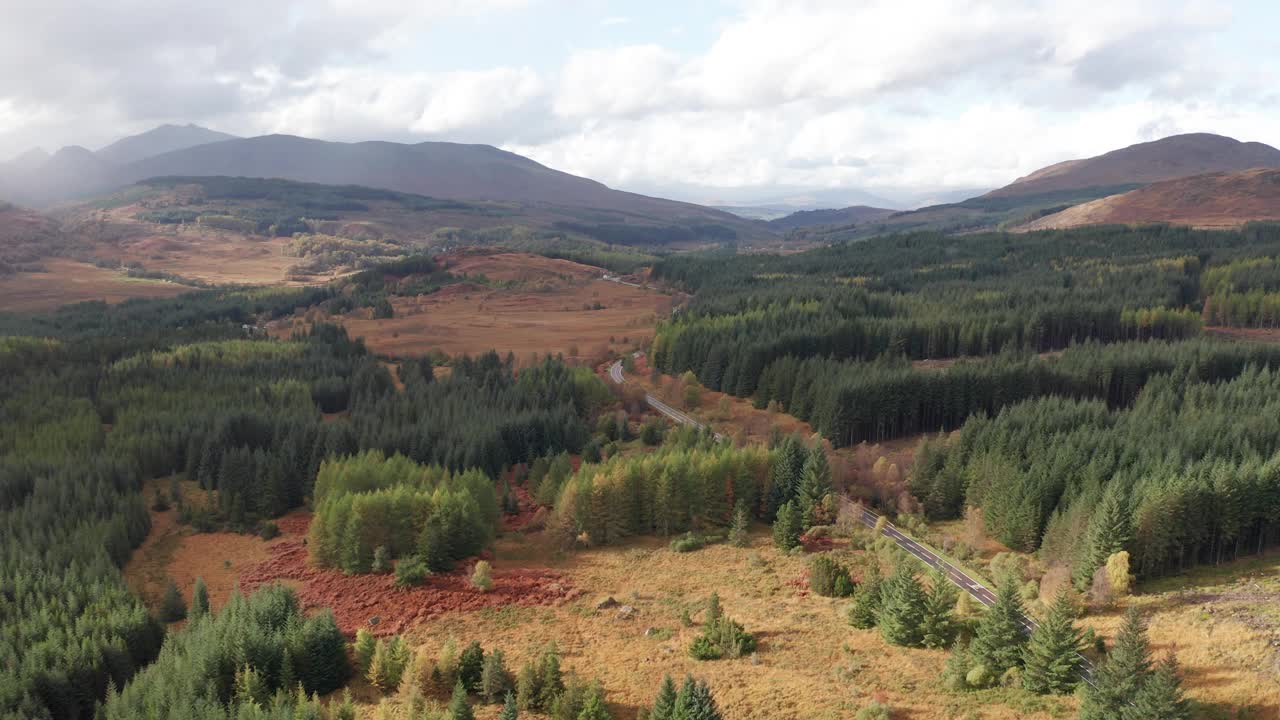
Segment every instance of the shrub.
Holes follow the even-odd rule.
[[[890,720],[891,716],[891,711],[887,706],[873,699],[871,703],[859,710],[855,716],[855,720]]]
[[[995,679],[984,665],[980,664],[971,668],[966,674],[965,679],[968,686],[976,688],[981,688],[990,686]]]
[[[491,566],[489,561],[481,560],[477,562],[470,580],[473,587],[483,592],[487,592],[492,589],[493,583],[491,575]]]
[[[426,562],[421,556],[414,555],[400,560],[395,567],[395,585],[401,588],[422,585],[431,574]]]
[[[814,557],[810,564],[809,584],[812,591],[819,595],[827,597],[847,597],[853,594],[854,584],[847,568],[829,555],[823,554]]]
[[[277,524],[272,521],[265,521],[260,523],[258,533],[259,537],[264,540],[270,540],[279,536],[280,532]]]
[[[170,505],[168,497],[161,491],[158,489],[154,492],[154,497],[151,509],[156,512],[163,512],[170,509]]]
[[[670,550],[679,553],[692,552],[703,548],[706,544],[705,539],[691,532],[670,542]]]
[[[689,649],[690,655],[697,660],[716,660],[724,658],[734,658],[749,654],[756,649],[756,640],[751,634],[747,633],[741,625],[726,616],[721,616],[706,623],[702,634],[694,640]]]

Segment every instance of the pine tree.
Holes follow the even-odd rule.
[[[488,703],[495,703],[505,696],[510,694],[512,687],[511,677],[505,665],[503,652],[499,649],[495,649],[485,656],[481,678],[480,694]]]
[[[1117,720],[1136,697],[1151,673],[1150,653],[1144,622],[1136,608],[1129,608],[1113,648],[1104,661],[1096,667],[1092,677],[1093,682],[1087,686],[1080,713],[1081,720]]]
[[[1155,668],[1146,679],[1130,704],[1123,708],[1121,716],[1122,720],[1189,720],[1191,716],[1190,705],[1183,695],[1176,657],[1170,652]]]
[[[773,527],[773,534],[775,545],[784,551],[788,551],[800,544],[800,536],[802,532],[802,522],[799,511],[793,502],[788,501],[778,509]]]
[[[931,575],[931,586],[925,603],[920,632],[922,646],[929,648],[948,648],[953,643],[957,632],[957,624],[953,615],[957,594],[955,588],[941,573],[934,571]]]
[[[519,716],[518,707],[515,694],[509,690],[505,696],[503,707],[498,717],[498,720],[518,720]]]
[[[447,711],[448,720],[474,720],[474,716],[466,690],[461,681],[455,685]]]
[[[674,715],[677,692],[671,677],[668,673],[664,678],[649,716],[649,720],[674,720]]]
[[[891,644],[906,646],[918,646],[922,640],[921,627],[927,598],[914,573],[906,564],[902,562],[881,588],[881,605],[877,618],[877,623],[884,639]]]
[[[870,629],[876,627],[881,605],[883,581],[880,576],[878,564],[873,562],[865,576],[854,592],[853,601],[848,610],[848,620],[856,629]]]
[[[537,709],[541,707],[541,700],[540,675],[532,662],[526,662],[518,673],[516,685],[516,694],[519,708],[527,710]]]
[[[1023,648],[1027,642],[1022,623],[1024,610],[1015,582],[1005,582],[999,589],[996,603],[988,609],[979,622],[971,647],[971,662],[975,668],[980,666],[986,670],[990,677],[999,677],[1008,670],[1021,664]]]
[[[166,622],[175,622],[186,617],[187,609],[181,593],[173,579],[171,577],[167,583],[164,595],[161,602],[160,613],[160,619]]]
[[[197,577],[193,589],[190,609],[187,616],[194,621],[206,615],[210,612],[209,598],[206,585],[201,577]]]
[[[1069,589],[1064,585],[1058,592],[1046,616],[1033,631],[1023,653],[1024,658],[1023,687],[1030,691],[1041,694],[1066,694],[1072,692],[1080,679],[1082,635],[1073,625],[1074,611]]]

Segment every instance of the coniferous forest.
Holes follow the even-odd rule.
[[[987,533],[1007,546],[1067,567],[1082,590],[1117,553],[1128,552],[1138,576],[1152,577],[1261,551],[1280,540],[1280,346],[1216,340],[1204,326],[1272,327],[1280,229],[1261,225],[1230,233],[1157,227],[955,237],[927,234],[887,237],[784,256],[675,254],[657,263],[655,278],[693,293],[691,302],[659,325],[650,356],[657,368],[809,421],[822,436],[738,447],[704,433],[643,423],[638,438],[597,372],[546,356],[520,369],[497,353],[451,359],[446,373],[428,358],[401,358],[394,372],[339,326],[317,324],[290,339],[269,339],[261,328],[271,319],[381,288],[381,271],[363,273],[341,288],[207,290],[172,299],[72,305],[43,315],[0,316],[0,718],[321,717],[319,701],[359,670],[331,613],[305,614],[294,591],[274,585],[210,611],[207,597],[192,604],[183,630],[165,628],[185,607],[154,613],[127,587],[120,569],[151,528],[143,482],[178,476],[198,483],[206,500],[170,498],[194,531],[266,532],[273,519],[302,506],[313,511],[306,547],[311,563],[350,574],[392,571],[409,585],[487,552],[516,502],[507,479],[519,477],[528,496],[552,508],[546,529],[563,547],[616,545],[636,536],[668,536],[673,552],[692,552],[716,541],[745,546],[752,523],[770,523],[773,543],[786,554],[848,519],[822,438],[835,447],[924,435],[908,485],[929,519],[950,520],[978,507]],[[1078,683],[1077,638],[1065,598],[1055,605],[1039,636],[1023,637],[1016,590],[1002,587],[999,605],[968,625],[954,618],[955,592],[937,576],[922,585],[905,557],[886,579],[820,555],[810,565],[809,585],[818,596],[849,598],[848,620],[898,645],[956,649],[948,674],[955,687],[988,688],[1016,669],[1034,692],[1063,693]],[[755,651],[749,630],[721,616],[717,596],[691,657],[710,661]],[[573,718],[607,717],[600,688],[560,681],[557,655],[551,693],[527,707],[574,707]],[[472,656],[455,694],[456,718],[482,685]],[[1143,672],[1144,684],[1179,692],[1173,666]],[[1147,658],[1139,620],[1128,631],[1138,659]],[[493,584],[485,561],[471,580],[480,592]],[[502,698],[499,668],[490,670],[490,703]],[[690,679],[684,702],[711,691]],[[678,696],[665,685],[653,714]]]
[[[596,376],[550,359],[516,376],[509,360],[492,355],[456,361],[448,378],[435,379],[429,360],[407,362],[401,371],[405,391],[398,393],[386,367],[338,327],[320,326],[287,342],[264,339],[254,325],[328,297],[329,289],[207,291],[173,300],[73,305],[43,316],[3,316],[0,355],[0,657],[0,715],[13,718],[88,718],[110,687],[123,691],[106,705],[108,718],[160,713],[199,687],[200,717],[227,717],[238,673],[255,672],[270,694],[282,686],[280,664],[288,657],[292,676],[308,692],[327,692],[345,679],[345,654],[332,652],[332,621],[303,619],[288,592],[241,600],[183,634],[182,644],[164,643],[164,627],[125,586],[119,569],[150,527],[142,480],[180,473],[198,481],[216,501],[186,504],[182,511],[195,528],[248,531],[313,497],[322,506],[363,512],[384,493],[400,503],[421,502],[435,509],[426,525],[447,540],[430,555],[439,564],[473,553],[491,537],[497,511],[492,477],[504,466],[581,448],[597,406],[611,397]],[[420,494],[357,479],[360,465],[380,463],[386,452],[388,465],[406,468]],[[373,545],[356,544],[343,565],[358,572]],[[131,677],[155,661],[142,682],[129,684]],[[323,414],[343,412],[342,420],[326,423]],[[393,486],[390,469],[378,477]]]

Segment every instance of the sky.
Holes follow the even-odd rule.
[[[1184,132],[1213,132],[1280,146],[1280,5],[1269,0],[646,0],[185,0],[7,0],[0,32],[0,158],[77,143],[92,149],[163,123],[193,123],[240,135],[283,133],[333,140],[455,141],[492,144],[615,187],[707,203],[734,203],[876,198],[906,206],[999,186],[1051,163]]]

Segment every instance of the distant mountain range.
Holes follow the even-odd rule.
[[[96,153],[77,146],[64,148],[42,162],[38,154],[29,154],[0,167],[0,198],[36,206],[46,206],[107,193],[149,178],[164,176],[218,176],[271,178],[335,185],[358,185],[444,199],[514,203],[545,213],[554,208],[558,221],[585,233],[603,227],[598,234],[618,234],[616,226],[671,225],[716,240],[768,236],[768,230],[737,216],[706,207],[611,189],[598,182],[552,169],[526,158],[491,146],[437,142],[406,144],[387,142],[340,143],[283,135],[239,138],[199,127],[169,125],[116,142]]]
[[[715,208],[612,189],[596,181],[552,169],[527,158],[491,146],[453,143],[331,142],[286,135],[241,138],[192,125],[167,125],[116,142],[95,152],[79,146],[64,147],[51,156],[37,149],[0,165],[0,199],[39,207],[102,196],[146,179],[165,176],[273,178],[331,185],[357,185],[449,200],[502,203],[507,224],[559,229],[611,242],[638,244],[672,242],[645,238],[644,228],[662,228],[661,237],[719,241],[735,239],[749,244],[783,235],[816,242],[829,242],[886,233],[925,230],[960,233],[986,229],[1023,227],[1078,206],[1176,178],[1257,168],[1280,168],[1280,149],[1210,134],[1180,135],[1128,147],[1091,158],[1063,162],[1038,170],[1004,187],[965,200],[899,212],[878,203],[855,201],[840,209],[795,208],[804,204],[871,195],[854,190],[829,189],[809,193],[784,187],[771,197],[760,194],[761,205]],[[1268,186],[1260,180],[1233,185],[1230,191],[1238,198],[1250,188],[1263,193]],[[1057,219],[1123,217],[1100,214],[1099,205]],[[1179,215],[1173,210],[1143,217],[1176,221]],[[1205,183],[1204,187],[1227,192],[1226,183]]]

